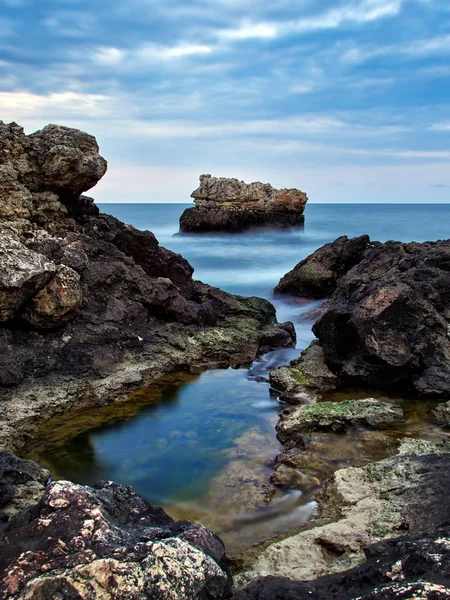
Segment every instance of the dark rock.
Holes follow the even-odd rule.
[[[334,292],[338,279],[346,273],[355,265],[361,261],[366,251],[370,246],[370,238],[366,235],[350,239],[346,236],[341,236],[333,242],[323,246],[298,264],[289,272],[283,276],[275,288],[275,292],[286,293],[313,299],[327,298]]]
[[[196,206],[185,210],[180,219],[180,230],[186,232],[229,231],[237,232],[254,227],[276,227],[287,228],[303,225],[304,221],[303,213],[307,198],[306,194],[297,189],[274,189],[271,185],[258,182],[247,184],[236,179],[218,178],[203,174],[200,178],[200,186],[192,194]]]
[[[5,451],[0,451],[0,521],[5,522],[19,514],[28,507],[34,505],[39,501],[43,494],[45,485],[49,478],[49,472],[41,467],[33,461],[21,459]]]
[[[324,315],[315,323],[313,330],[323,348],[327,363],[333,372],[358,385],[395,388],[426,395],[448,395],[450,391],[450,360],[449,331],[450,307],[450,240],[437,242],[409,243],[389,242],[377,245],[367,250],[363,260],[340,279]]]
[[[132,600],[152,598],[161,600],[196,599],[223,599],[232,587],[223,545],[220,539],[202,526],[183,521],[175,522],[160,508],[153,507],[130,488],[112,483],[101,482],[92,489],[63,481],[49,484],[41,501],[29,514],[26,522],[12,523],[4,537],[0,563],[0,596],[11,599],[27,597],[31,600],[46,598],[56,598],[92,600],[96,598],[126,598]]]

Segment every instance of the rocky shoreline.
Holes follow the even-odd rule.
[[[102,178],[107,166],[92,135],[53,124],[27,137],[18,125],[0,123],[0,254],[4,268],[0,276],[0,398],[3,407],[0,429],[0,514],[1,525],[0,592],[3,598],[35,600],[48,597],[91,600],[98,598],[212,599],[365,598],[450,598],[450,533],[448,529],[450,444],[408,439],[394,442],[384,431],[405,421],[404,402],[386,396],[326,400],[326,395],[351,384],[380,387],[442,399],[430,417],[445,426],[449,423],[448,393],[450,385],[448,332],[450,241],[416,244],[371,242],[367,235],[352,239],[343,237],[321,248],[282,278],[275,292],[328,300],[313,329],[318,338],[293,362],[270,373],[270,386],[287,403],[276,428],[285,450],[276,461],[271,483],[284,489],[301,489],[305,472],[317,481],[319,513],[307,527],[261,546],[233,583],[222,541],[204,526],[174,520],[121,483],[101,482],[92,487],[51,481],[49,471],[17,457],[42,422],[71,411],[126,401],[127,394],[170,373],[249,364],[259,354],[294,344],[295,332],[292,323],[277,323],[273,306],[265,300],[232,295],[192,279],[193,269],[184,258],[160,246],[151,231],[140,231],[98,211],[93,200],[81,194]],[[264,205],[264,219],[275,225],[302,220],[306,196],[302,192],[205,176],[194,196],[198,210],[229,212],[215,223],[218,229],[247,228]],[[366,450],[357,461],[338,445],[350,433],[358,436]],[[383,447],[383,459],[369,463],[370,447]],[[235,206],[236,197],[246,202],[246,212]],[[328,460],[340,448],[340,462]]]
[[[191,195],[195,203],[195,207],[186,209],[180,219],[180,230],[184,232],[199,233],[219,231],[238,232],[255,227],[288,228],[302,226],[304,222],[304,209],[308,199],[305,193],[296,189],[275,189],[271,185],[258,182],[247,184],[236,179],[224,178],[216,178],[208,174],[200,176],[200,185]]]

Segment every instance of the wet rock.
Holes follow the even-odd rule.
[[[275,288],[275,292],[286,293],[313,299],[327,298],[334,292],[338,279],[346,273],[355,265],[361,261],[367,249],[371,246],[369,236],[365,235],[350,239],[346,236],[341,236],[333,242],[323,246],[298,264],[289,272],[283,276]]]
[[[22,244],[18,237],[0,228],[0,259],[2,267],[0,273],[0,322],[7,321],[15,317],[20,308],[45,284],[56,271],[56,266],[44,256],[28,249]]]
[[[325,431],[342,432],[355,425],[375,427],[398,421],[402,421],[404,417],[403,410],[393,403],[372,398],[357,400],[346,400],[339,402],[320,402],[310,405],[297,407],[286,414],[283,414],[277,426],[278,435],[281,441],[301,440],[302,434],[312,431]]]
[[[450,309],[450,240],[437,242],[413,243],[386,242],[368,249],[362,261],[339,280],[326,312],[314,325],[313,330],[325,352],[326,361],[331,370],[353,384],[398,389],[426,395],[448,395],[450,391],[450,348],[448,340]]]
[[[119,598],[144,599],[149,597],[162,600],[225,598],[230,588],[230,579],[222,542],[213,533],[199,525],[193,525],[187,521],[174,522],[161,508],[154,508],[130,488],[109,482],[102,482],[91,488],[60,481],[48,485],[43,499],[29,514],[26,523],[12,524],[5,536],[0,560],[1,594],[4,598],[25,598],[34,599],[63,597],[67,599]]]
[[[196,206],[185,210],[180,219],[180,230],[187,232],[223,231],[240,231],[253,227],[263,226],[290,227],[302,225],[304,221],[303,213],[307,200],[306,194],[296,189],[287,189],[277,190],[270,185],[257,182],[247,184],[236,179],[218,178],[203,174],[200,178],[200,186],[192,194]]]
[[[299,358],[292,361],[289,366],[283,366],[271,371],[269,377],[272,388],[277,391],[281,391],[280,399],[293,404],[303,403],[305,400],[305,394],[318,393],[322,393],[336,389],[340,383],[339,379],[328,367],[326,363],[323,350],[315,339],[301,354]]]
[[[49,472],[41,467],[33,461],[21,459],[7,452],[0,451],[0,521],[7,522],[12,518],[22,513],[22,511],[31,506],[36,505],[44,493],[45,485],[49,478]]]
[[[22,313],[22,317],[31,325],[40,329],[46,329],[60,326],[71,320],[75,315],[81,304],[81,292],[80,277],[78,273],[69,267],[60,264],[56,273],[52,278],[30,301]]]
[[[334,516],[310,529],[271,544],[257,558],[252,571],[236,576],[236,585],[241,588],[253,579],[268,575],[290,578],[294,580],[312,580],[325,574],[340,573],[365,561],[364,548],[373,543],[407,533],[412,536],[422,534],[447,523],[450,506],[449,485],[446,471],[450,465],[449,444],[417,443],[413,440],[402,443],[400,455],[361,467],[350,467],[336,472],[327,488],[321,510],[322,514],[337,502],[342,509],[338,512],[331,512]],[[297,588],[291,582],[286,581],[286,590]],[[258,589],[260,583],[256,583],[247,590]],[[244,589],[236,598],[246,598]],[[318,582],[311,581],[308,585],[313,589]]]
[[[446,425],[450,424],[450,401],[437,405],[433,410],[432,408],[431,414],[434,418],[442,423],[445,423]]]

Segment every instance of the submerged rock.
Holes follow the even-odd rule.
[[[247,184],[236,179],[218,178],[203,174],[200,178],[200,186],[192,194],[196,206],[185,210],[180,219],[180,230],[186,232],[225,231],[240,231],[257,226],[290,227],[302,225],[304,221],[303,213],[307,200],[307,194],[296,189],[275,189],[271,185],[258,182]]]
[[[313,299],[327,298],[334,292],[338,280],[363,258],[365,252],[370,246],[370,238],[366,234],[362,236],[350,239],[346,236],[341,236],[331,243],[324,245],[298,264],[294,268],[281,278],[274,292],[287,293]]]
[[[170,372],[248,364],[260,353],[278,347],[292,345],[295,335],[293,324],[277,324],[274,307],[264,299],[235,296],[192,279],[193,268],[182,256],[161,247],[152,232],[138,230],[110,216],[101,214],[91,198],[79,194],[96,184],[106,169],[106,162],[100,155],[95,138],[78,130],[52,125],[28,136],[19,125],[0,122],[0,253],[3,269],[0,275],[0,320],[4,325],[0,330],[0,396],[3,418],[0,424],[0,447],[16,450],[44,419],[71,409],[105,404]]]
[[[187,521],[174,522],[161,508],[154,508],[130,488],[109,482],[101,482],[92,488],[59,481],[48,485],[44,497],[26,519],[11,525],[5,536],[0,561],[0,594],[2,598],[38,600],[44,598],[58,598],[82,600],[121,598],[136,600],[151,598],[162,600],[197,599],[223,599],[232,587],[222,541],[211,532],[200,525],[193,525]]]

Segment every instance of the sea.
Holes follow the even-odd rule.
[[[161,505],[173,516],[203,523],[222,536],[230,553],[238,555],[259,543],[297,529],[314,516],[316,510],[311,481],[304,475],[305,484],[290,490],[281,490],[268,502],[267,485],[277,454],[283,450],[276,437],[275,427],[282,404],[269,386],[267,377],[270,370],[298,356],[313,338],[311,314],[319,302],[303,302],[291,297],[274,297],[273,289],[283,275],[319,247],[343,235],[350,237],[367,234],[374,240],[424,241],[450,238],[450,204],[307,204],[304,227],[290,230],[258,229],[232,234],[180,234],[178,225],[181,214],[191,204],[100,204],[100,209],[140,229],[153,231],[162,246],[183,255],[195,269],[194,278],[239,295],[264,297],[274,303],[279,321],[293,321],[297,332],[297,348],[273,351],[255,361],[249,368],[218,370],[168,380],[142,400],[142,395],[135,410],[114,413],[114,407],[102,419],[84,420],[92,424],[72,438],[62,435],[60,443],[41,447],[33,457],[50,468],[55,478],[68,478],[83,484],[91,484],[100,479],[112,480],[132,486],[154,504]],[[436,436],[436,431],[428,424],[411,417],[401,435]],[[337,448],[333,468],[349,464],[348,451]],[[355,443],[355,458],[359,451]]]

